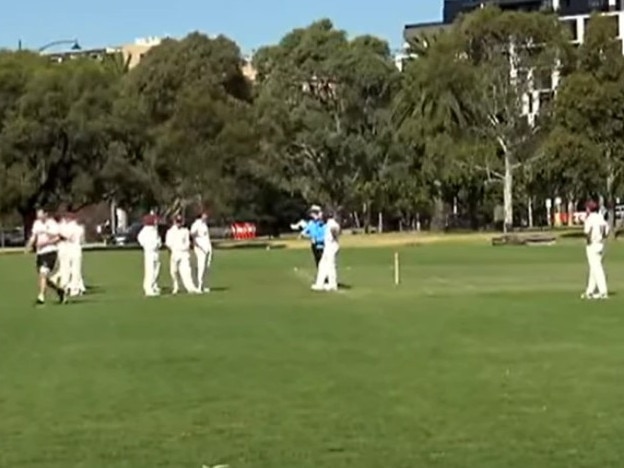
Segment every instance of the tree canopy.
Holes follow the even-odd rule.
[[[583,45],[575,49],[555,14],[501,11],[489,6],[464,16],[443,32],[419,37],[410,47],[411,56],[399,72],[387,41],[370,35],[351,37],[326,18],[287,33],[278,43],[258,49],[252,60],[257,73],[253,83],[243,73],[243,55],[234,40],[221,36],[214,38],[195,32],[180,40],[167,39],[151,51],[131,70],[121,57],[53,62],[43,55],[22,51],[0,51],[0,212],[30,216],[37,206],[64,205],[75,208],[100,201],[113,201],[129,207],[158,207],[167,212],[194,206],[208,207],[217,218],[254,220],[285,226],[314,202],[339,208],[358,226],[404,228],[418,226],[484,228],[498,223],[507,229],[535,222],[545,224],[544,201],[562,196],[571,206],[588,196],[602,197],[613,207],[624,192],[624,60],[613,22],[599,16],[591,17]]]

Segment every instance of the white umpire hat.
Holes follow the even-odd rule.
[[[313,205],[312,205],[308,211],[311,213],[318,213],[322,212],[322,210],[320,206],[315,204]]]

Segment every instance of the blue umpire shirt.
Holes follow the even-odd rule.
[[[302,234],[310,238],[311,243],[315,248],[320,249],[324,248],[325,232],[325,223],[321,220],[310,220],[307,224],[305,228],[303,229]]]

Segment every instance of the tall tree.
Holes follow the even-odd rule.
[[[556,128],[549,142],[551,153],[561,155],[560,164],[565,167],[566,186],[575,189],[588,191],[588,187],[599,187],[594,195],[604,195],[613,210],[616,192],[622,189],[624,181],[624,59],[622,55],[622,41],[617,38],[617,25],[608,18],[597,15],[592,17],[585,34],[585,40],[579,51],[575,69],[569,76],[565,77],[557,94],[555,118]],[[602,182],[598,185],[594,184],[596,177]],[[610,219],[615,219],[612,211]]]
[[[514,172],[531,164],[542,155],[537,150],[544,133],[544,122],[548,122],[549,106],[542,106],[538,120],[531,119],[531,109],[535,91],[552,89],[553,77],[562,58],[567,56],[567,36],[556,16],[551,14],[518,12],[503,12],[495,8],[484,8],[460,20],[455,29],[461,40],[462,46],[459,60],[467,60],[475,69],[474,91],[468,98],[473,102],[470,106],[473,112],[472,129],[478,136],[497,143],[495,151],[476,163],[487,175],[503,182],[504,225],[507,230],[513,225]]]
[[[363,36],[349,41],[344,31],[337,30],[329,20],[321,20],[304,29],[297,29],[286,35],[278,45],[262,49],[256,55],[254,63],[258,71],[258,92],[256,107],[262,138],[264,165],[268,176],[276,184],[293,194],[301,194],[305,200],[340,205],[363,203],[370,210],[371,203],[380,200],[383,190],[381,182],[392,157],[389,106],[397,89],[398,75],[387,44],[375,37]]]
[[[43,63],[19,52],[16,59],[23,60],[26,73],[22,73],[21,93],[5,115],[0,136],[0,185],[2,189],[1,203],[3,210],[17,209],[27,221],[33,214],[36,207],[61,203],[76,206],[98,200],[105,184],[103,170],[108,162],[111,137],[111,110],[116,90],[117,78],[97,62],[86,60],[81,60],[60,64]]]
[[[127,75],[118,110],[121,120],[133,123],[133,134],[126,136],[130,140],[125,150],[138,153],[146,175],[145,180],[151,201],[177,208],[182,204],[195,202],[210,205],[216,212],[225,213],[230,209],[240,190],[237,179],[248,172],[257,145],[251,120],[251,86],[242,73],[240,52],[235,43],[222,36],[213,39],[198,33],[192,33],[181,41],[167,40],[150,52],[140,64]],[[137,144],[141,149],[135,152]]]

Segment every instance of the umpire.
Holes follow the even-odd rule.
[[[310,219],[306,226],[301,233],[304,236],[309,238],[311,242],[311,248],[317,269],[323,253],[325,236],[325,225],[321,208],[317,205],[312,205],[309,211]]]

